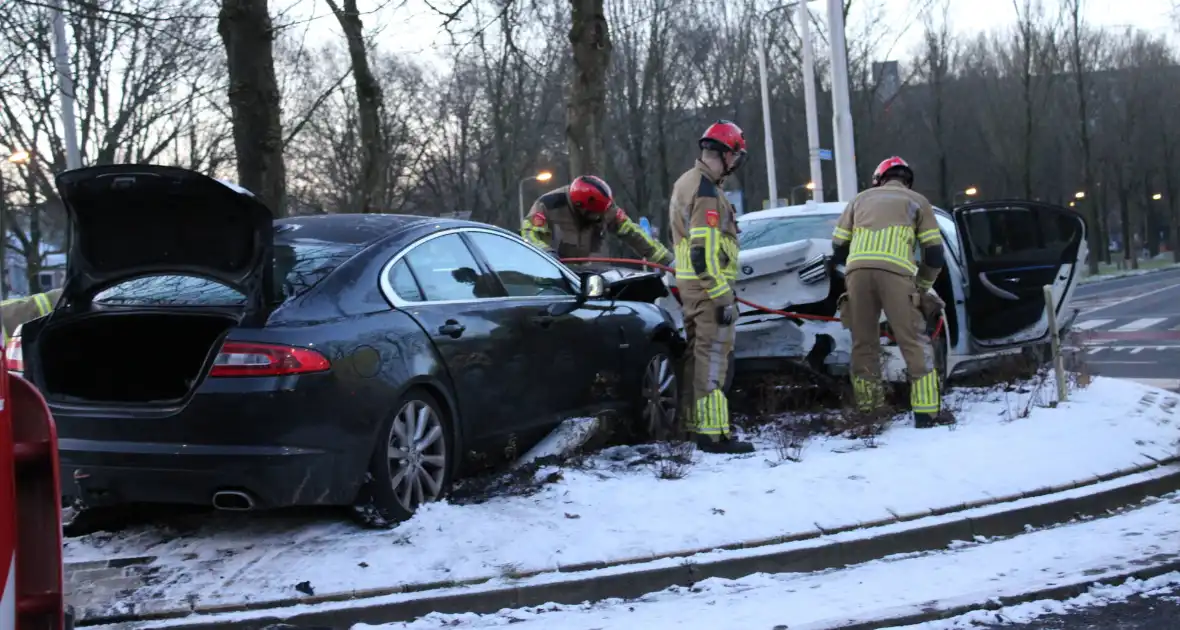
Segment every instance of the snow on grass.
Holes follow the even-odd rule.
[[[1176,263],[1169,260],[1154,259],[1149,261],[1142,261],[1140,269],[1122,269],[1124,270],[1113,269],[1106,271],[1101,271],[1097,274],[1087,276],[1081,279],[1080,284],[1087,284],[1109,280],[1143,275],[1180,268],[1180,263]]]
[[[735,580],[710,578],[688,588],[675,587],[628,601],[616,599],[578,605],[549,604],[521,609],[507,609],[491,614],[430,614],[411,622],[374,626],[359,624],[353,630],[372,628],[422,630],[437,628],[477,629],[512,625],[517,630],[549,628],[584,630],[709,628],[719,630],[758,628],[789,628],[793,630],[819,630],[872,621],[884,621],[925,610],[986,603],[990,598],[1018,595],[1051,586],[1098,580],[1141,565],[1144,558],[1162,563],[1161,557],[1180,558],[1180,494],[1173,494],[1154,504],[1113,517],[1080,522],[956,550],[895,556],[842,569],[806,574],[755,574]],[[1180,574],[1174,574],[1095,591],[1076,599],[1078,604],[1161,589],[1180,581]],[[969,616],[914,627],[932,630],[968,628]],[[1058,612],[1061,606],[1038,603],[1007,609],[1030,618],[1037,611]],[[976,619],[995,618],[993,613],[974,613]]]
[[[739,457],[695,453],[682,479],[662,479],[657,473],[660,448],[652,446],[611,448],[573,468],[542,471],[551,482],[530,496],[500,497],[476,505],[432,504],[392,531],[362,531],[340,521],[225,514],[173,523],[170,527],[137,527],[115,534],[101,533],[65,541],[66,563],[123,556],[154,555],[153,580],[123,597],[124,602],[151,599],[188,599],[200,606],[298,596],[295,585],[308,580],[317,594],[459,580],[505,578],[591,561],[617,562],[856,524],[1084,480],[1176,454],[1180,427],[1173,413],[1177,396],[1129,382],[1100,378],[1056,409],[1036,406],[1052,400],[1052,382],[1013,391],[960,390],[950,405],[964,405],[958,428],[918,431],[908,421],[894,425],[870,447],[860,440],[815,437],[799,463],[781,462],[771,441],[757,438],[759,452]],[[94,602],[74,602],[100,609],[113,604],[95,597]]]

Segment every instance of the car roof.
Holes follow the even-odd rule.
[[[739,221],[760,220],[766,219],[837,215],[842,213],[848,202],[841,201],[817,203],[812,200],[804,204],[773,208],[745,213],[739,217]],[[936,206],[932,206],[935,211],[950,215],[949,211]]]
[[[460,227],[497,228],[488,224],[426,216],[394,214],[325,214],[293,217],[275,220],[277,239],[291,238],[310,239],[354,245],[364,247],[414,227],[432,223],[441,228]]]
[[[812,200],[804,204],[773,208],[744,213],[738,220],[742,221],[809,216],[823,216],[842,213],[847,203],[843,201],[817,203]]]

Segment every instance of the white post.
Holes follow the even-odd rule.
[[[516,231],[519,232],[523,227],[525,215],[525,210],[523,192],[523,184],[532,178],[523,178],[518,183],[519,213],[519,221],[516,227]]]
[[[768,37],[764,23],[760,23],[761,36],[758,47],[758,59],[761,88],[762,108],[764,127],[764,139],[769,195],[770,200],[768,207],[777,207],[778,193],[775,166],[771,117],[768,84],[768,75],[766,57],[766,45]]]
[[[53,0],[52,5],[53,12],[52,23],[55,47],[55,69],[58,80],[62,120],[66,152],[66,166],[68,170],[82,167],[79,149],[75,116],[75,93],[69,65],[69,55],[61,0]]]
[[[1059,402],[1066,402],[1068,395],[1068,391],[1059,332],[1056,319],[1056,307],[1051,285],[1043,285],[1043,291],[1051,342],[1051,360],[1054,368]]]
[[[824,202],[822,164],[819,153],[820,145],[818,110],[816,95],[815,64],[815,57],[810,32],[810,14],[804,1],[797,4],[797,19],[800,23],[802,46],[804,91],[811,180],[814,185],[811,197],[817,202]]]
[[[839,200],[848,202],[857,194],[857,186],[854,150],[853,124],[850,107],[848,72],[842,0],[828,0],[828,20],[830,32],[833,98],[833,120],[835,143],[833,150],[836,165]]]

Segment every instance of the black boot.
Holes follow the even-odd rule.
[[[940,410],[936,415],[914,412],[915,427],[921,429],[932,428],[938,426],[947,426],[956,424],[956,418],[950,411],[944,410]]]
[[[704,452],[720,454],[745,454],[754,452],[754,447],[751,443],[732,439],[728,436],[724,436],[719,439],[715,439],[707,435],[699,434],[695,434],[695,441],[697,448]]]

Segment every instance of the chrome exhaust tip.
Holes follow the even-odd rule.
[[[229,511],[249,511],[254,509],[255,505],[254,501],[250,495],[241,491],[230,490],[228,491],[219,491],[214,494],[212,498],[212,504],[215,509]]]

